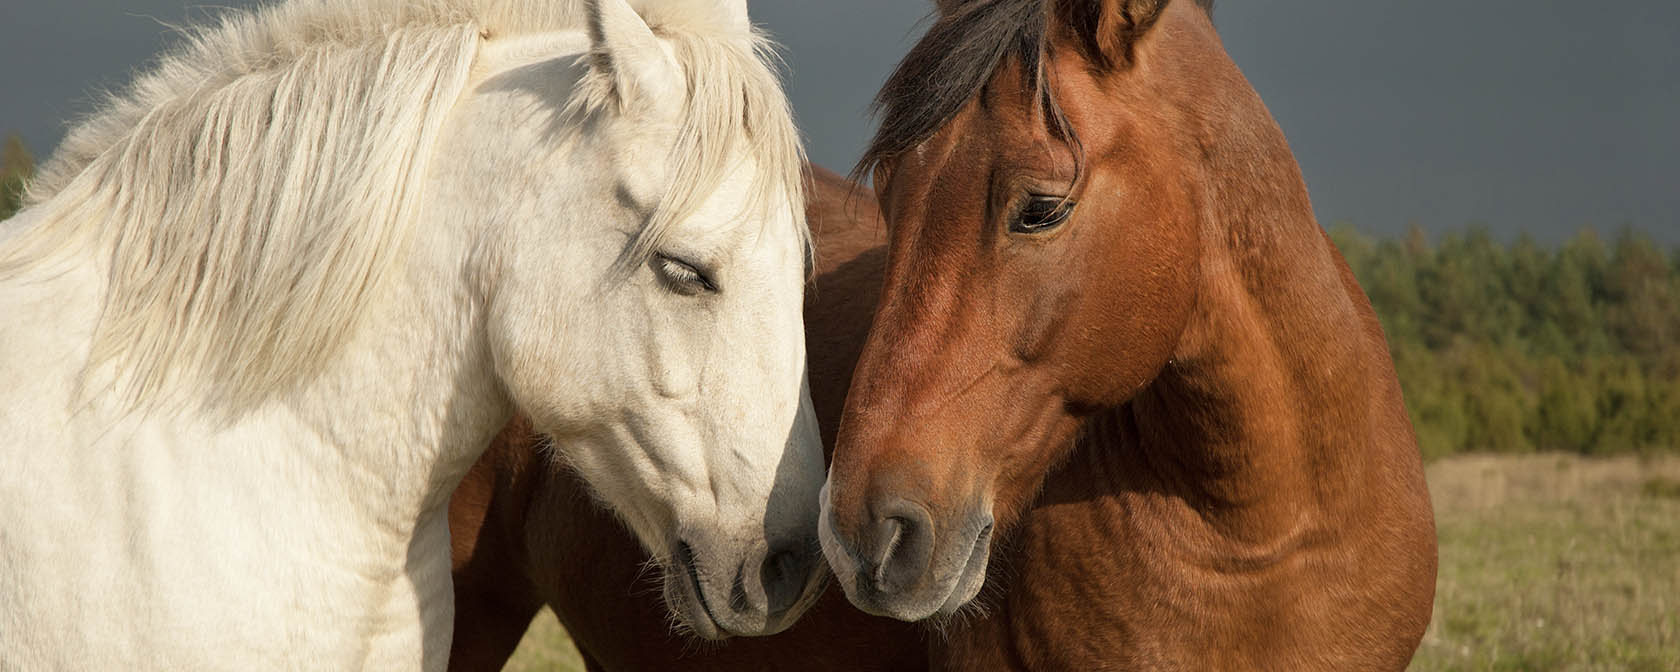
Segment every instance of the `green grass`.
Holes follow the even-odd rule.
[[[1640,490],[1645,496],[1659,499],[1663,498],[1680,499],[1680,480],[1658,476],[1647,479]]]
[[[1412,670],[1652,670],[1680,670],[1680,457],[1641,461],[1637,458],[1593,459],[1554,455],[1452,457],[1435,462],[1428,468],[1440,540],[1440,568],[1434,618],[1412,665]],[[547,609],[528,632],[507,670],[583,670],[574,646]]]
[[[1429,468],[1440,542],[1440,566],[1434,619],[1411,668],[1417,670],[1680,670],[1680,497],[1675,496],[1680,460],[1641,461],[1633,457],[1605,460],[1552,456],[1462,457],[1439,461]]]
[[[536,618],[521,641],[517,650],[503,670],[509,672],[584,672],[585,666],[573,643],[550,609],[544,608]]]

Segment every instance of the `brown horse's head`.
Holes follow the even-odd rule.
[[[1083,415],[1123,403],[1154,378],[1171,357],[1197,297],[1199,149],[1192,101],[1197,50],[1185,50],[1184,42],[1218,43],[1204,9],[1187,0],[985,0],[942,3],[942,15],[880,93],[883,123],[865,159],[890,228],[890,255],[879,312],[855,373],[832,462],[822,521],[824,548],[850,598],[865,610],[910,620],[955,612],[983,586],[993,530],[1007,528],[1030,502],[1047,474],[1072,449]]]

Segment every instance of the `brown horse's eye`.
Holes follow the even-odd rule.
[[[1053,196],[1032,196],[1010,224],[1010,231],[1015,233],[1030,234],[1044,233],[1057,227],[1067,220],[1075,206],[1074,202],[1063,197]]]

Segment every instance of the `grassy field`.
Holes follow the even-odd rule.
[[[1411,668],[1421,670],[1680,670],[1680,458],[1643,462],[1634,457],[1594,461],[1565,456],[1471,457],[1440,460],[1428,469],[1440,540],[1440,567],[1434,618]]]
[[[1440,570],[1434,619],[1412,665],[1412,670],[1680,670],[1680,458],[1590,460],[1571,456],[1543,455],[1515,457],[1469,456],[1439,460],[1428,468],[1440,540]],[[552,615],[545,611],[526,637],[508,670],[583,670],[574,648]]]
[[[544,607],[526,633],[514,655],[503,669],[507,672],[584,672],[585,667],[574,645],[551,611]]]

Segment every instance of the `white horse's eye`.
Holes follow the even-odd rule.
[[[718,287],[709,277],[694,264],[664,255],[655,255],[653,267],[656,273],[667,287],[677,293],[685,295],[694,295],[702,293],[718,293]]]

